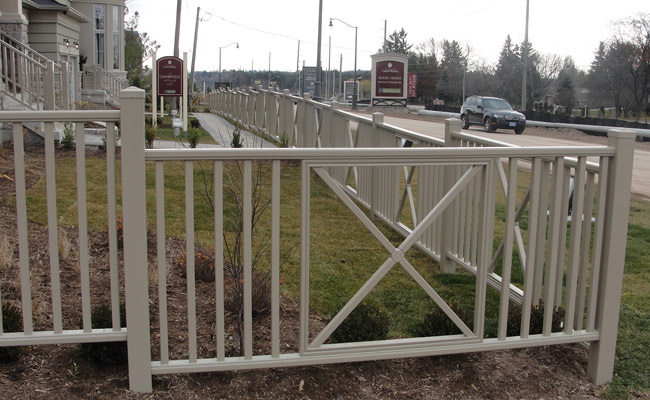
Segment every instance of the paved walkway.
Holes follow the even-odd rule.
[[[236,128],[224,119],[212,113],[194,113],[193,116],[197,118],[205,130],[208,131],[213,138],[224,147],[229,148],[231,147],[232,137],[232,133]],[[240,132],[242,139],[243,147],[256,148],[273,148],[277,146],[247,131],[241,130]]]

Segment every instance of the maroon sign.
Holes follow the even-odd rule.
[[[376,63],[376,90],[375,97],[403,98],[404,76],[404,63],[397,61],[382,61]]]
[[[183,96],[183,60],[177,57],[168,56],[157,60],[157,86],[158,96],[179,97]]]
[[[417,97],[417,73],[409,73],[408,76],[408,81],[407,85],[408,93],[408,97]]]

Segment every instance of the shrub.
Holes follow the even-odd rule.
[[[145,124],[148,125],[152,125],[152,117],[150,116],[145,116]]]
[[[75,149],[74,134],[71,122],[65,122],[64,125],[64,131],[63,136],[61,140],[61,144],[64,149],[68,150]]]
[[[82,354],[87,357],[99,363],[106,364],[118,364],[126,362],[128,358],[127,349],[127,344],[124,340],[119,342],[84,343],[79,345]],[[93,309],[91,316],[92,326],[93,329],[112,328],[112,317],[111,308],[107,303],[103,303]],[[121,327],[126,327],[126,317],[125,304],[120,304],[120,321]]]
[[[531,304],[531,310],[529,332],[531,334],[541,334],[543,329],[545,307],[541,298],[537,304]],[[520,332],[522,313],[522,306],[511,303],[510,302],[507,325],[507,336],[519,336]],[[563,307],[555,307],[552,314],[551,332],[558,332],[562,330],[562,325],[565,315],[565,311]]]
[[[195,251],[195,263],[194,268],[196,281],[211,282],[215,280],[215,258],[213,253],[209,250],[199,246]],[[181,277],[186,278],[187,274],[187,254],[184,250],[176,261]]]
[[[189,120],[189,122],[191,127],[197,129],[201,127],[199,120],[196,118],[194,117]]]
[[[190,145],[191,148],[196,148],[199,142],[200,136],[201,138],[201,133],[199,129],[197,128],[190,128],[188,132],[188,141]]]
[[[156,128],[151,126],[145,126],[145,143],[147,148],[153,148],[153,144],[155,140],[156,136]]]
[[[160,116],[157,116],[156,119],[157,125],[160,126],[163,124],[163,120],[164,118]]]
[[[442,309],[436,306],[427,314],[421,322],[414,327],[413,334],[418,337],[439,336],[462,334],[462,332],[450,318],[442,310]],[[473,312],[464,307],[454,302],[449,302],[450,307],[466,325],[471,326],[473,323]]]
[[[280,141],[280,147],[285,148],[289,147],[288,146],[289,137],[285,131],[283,131],[280,135],[279,137]]]
[[[8,303],[4,303],[2,306],[2,316],[3,332],[9,333],[12,332],[20,332],[22,329],[22,315],[19,308]],[[2,363],[15,361],[18,357],[20,353],[20,347],[0,347],[0,361]]]
[[[389,329],[389,320],[387,315],[375,305],[371,303],[361,303],[356,307],[331,335],[331,341],[337,343],[383,340],[387,338]]]
[[[231,145],[232,148],[242,148],[243,146],[240,131],[239,129],[235,129],[233,132],[232,136]]]
[[[243,310],[244,290],[244,286],[243,271],[239,271],[229,263],[224,264],[225,274],[225,291],[224,306],[226,310],[232,314],[237,315]],[[252,315],[255,319],[264,317],[270,312],[271,304],[271,292],[270,277],[268,273],[260,272],[258,269],[252,268],[252,291],[251,295],[252,301]]]

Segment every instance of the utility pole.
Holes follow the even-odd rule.
[[[189,83],[189,88],[188,90],[193,92],[194,78],[195,66],[196,52],[198,35],[199,21],[200,7],[197,7],[197,11],[195,28],[193,48],[192,57],[191,71]]]
[[[328,57],[328,70],[326,82],[326,99],[330,99],[331,98],[330,93],[330,81],[331,61],[331,35],[329,35]]]
[[[299,60],[300,62],[300,40],[298,40],[298,45],[296,69],[296,74],[298,83],[297,84],[297,96],[301,96],[300,71]]]
[[[319,0],[318,40],[317,41],[317,55],[316,76],[316,80],[314,86],[314,100],[319,102],[322,101],[321,86],[321,43],[322,21],[322,11],[323,1]]]
[[[385,20],[384,29],[384,33],[383,50],[384,54],[386,51],[386,46],[387,40],[386,42],[387,32],[387,20]]]
[[[182,4],[182,0],[177,0],[176,24],[175,36],[174,49],[174,57],[179,57],[179,42],[180,30],[181,16]]]
[[[522,101],[521,103],[522,111],[526,111],[527,97],[527,80],[528,58],[528,46],[529,48],[528,39],[528,34],[529,12],[529,0],[526,0],[526,10],[525,33],[524,45],[523,58],[523,66],[522,89]]]

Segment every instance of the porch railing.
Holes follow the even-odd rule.
[[[40,112],[0,113],[0,122],[13,123],[19,264],[24,332],[0,334],[0,346],[128,340],[130,389],[145,392],[152,390],[151,374],[294,366],[457,353],[576,342],[589,342],[589,374],[598,385],[612,378],[624,259],[635,135],[611,130],[608,146],[585,147],[463,147],[452,141],[449,148],[416,134],[388,127],[377,114],[373,120],[357,118],[358,129],[354,133],[344,112],[305,100],[294,106],[294,99],[285,94],[276,98],[289,100],[291,107],[278,106],[278,115],[286,111],[288,120],[265,118],[243,94],[223,93],[233,102],[224,104],[233,115],[252,117],[269,131],[284,126],[299,144],[346,144],[337,148],[144,150],[144,91],[132,87],[121,92],[122,111]],[[107,142],[108,231],[113,329],[92,330],[88,243],[83,135],[77,138],[79,269],[83,330],[66,331],[62,326],[61,303],[67,301],[59,282],[53,121],[73,121],[80,132],[84,121],[107,121],[107,134],[114,135],[114,123],[121,121],[121,181],[124,246],[124,289],[128,331],[119,324],[119,295],[116,220],[116,167],[112,135]],[[385,262],[321,331],[310,332],[310,279],[314,209],[310,207],[315,178],[332,191],[385,249]],[[327,343],[329,336],[393,268],[403,268],[462,332],[458,335],[340,344]],[[25,175],[21,124],[26,120],[46,123],[45,145],[48,231],[53,316],[51,329],[35,330],[31,315],[30,267]],[[286,351],[280,344],[280,238],[283,227],[280,223],[280,165],[285,161],[299,164],[301,195],[299,330],[295,333],[298,351]],[[223,251],[224,167],[234,160],[242,166],[243,242],[243,357],[226,355],[224,315],[225,290]],[[253,239],[251,222],[254,162],[269,164],[270,177],[265,190],[271,197],[271,335],[267,352],[253,341],[252,297]],[[165,227],[165,168],[171,162],[182,162],[185,178],[186,302],[182,316],[168,314]],[[215,274],[214,313],[207,318],[196,308],[195,255],[194,171],[197,162],[208,163],[213,174],[211,197],[215,200],[214,227]],[[418,246],[440,261],[442,269],[451,272],[458,265],[476,274],[473,323],[461,319],[410,263],[408,249]],[[512,265],[517,225],[522,207],[527,208],[528,225],[522,240],[525,245],[524,282],[520,290],[521,328],[517,334],[507,334],[508,304],[513,294]],[[147,267],[147,237],[146,162],[154,163],[157,266]],[[498,332],[495,338],[485,338],[486,295],[491,278],[499,293]],[[170,352],[169,320],[186,317],[182,352]],[[540,296],[546,305],[542,333],[530,334],[530,306]],[[569,172],[575,176],[572,222],[567,245],[565,198]],[[495,214],[498,174],[503,163],[506,185],[502,219]],[[394,245],[378,228],[373,216],[389,222],[405,239]],[[503,226],[500,275],[493,273],[495,227]],[[561,304],[566,310],[562,332],[552,332],[552,309]],[[448,139],[470,141],[455,131],[455,121],[447,122]],[[215,337],[197,337],[197,326],[209,326]],[[516,188],[525,185],[528,200],[517,202]],[[590,156],[599,160],[597,167],[586,162]],[[265,110],[275,110],[264,100]],[[148,292],[154,281],[157,291]]]
[[[127,82],[111,73],[97,64],[94,65],[87,66],[84,72],[85,72],[86,83],[90,83],[87,87],[104,90],[110,102],[115,105],[120,105],[120,92],[127,86]]]
[[[60,64],[54,62],[2,32],[0,40],[0,51],[2,59],[2,79],[4,86],[4,92],[18,102],[29,109],[38,110],[70,109],[71,100],[69,64],[64,62]]]

